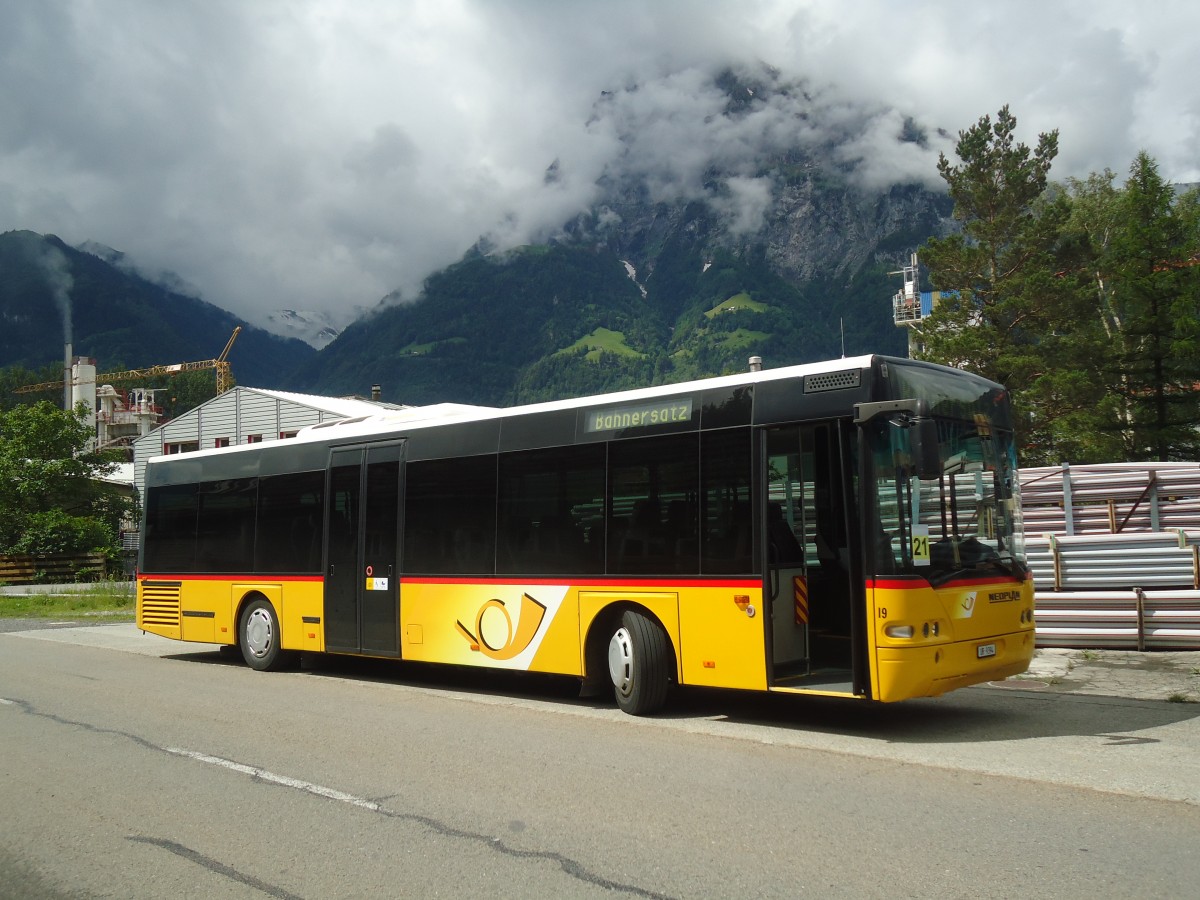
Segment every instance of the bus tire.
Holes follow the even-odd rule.
[[[646,715],[658,711],[665,703],[669,686],[672,655],[668,638],[660,626],[646,615],[633,610],[625,610],[608,644],[608,667],[618,707],[630,715]]]
[[[239,619],[238,642],[243,658],[248,666],[259,671],[274,671],[291,666],[296,656],[295,652],[285,651],[281,648],[281,632],[278,618],[272,605],[266,599],[258,598],[246,605]]]

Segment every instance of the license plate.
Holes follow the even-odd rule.
[[[992,643],[977,646],[977,658],[981,659],[995,656],[997,652],[996,644]]]

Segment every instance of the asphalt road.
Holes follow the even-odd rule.
[[[1200,881],[1200,705],[972,687],[943,698],[888,706],[723,692],[681,692],[665,716],[640,720],[574,697],[567,683],[541,678],[509,679],[498,692],[479,677],[452,671],[350,661],[276,675],[253,672],[208,649],[141,635],[128,624],[0,632],[0,896],[39,897],[744,897],[873,897],[1190,897]]]

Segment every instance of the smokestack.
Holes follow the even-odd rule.
[[[762,370],[763,366],[762,356],[751,356],[749,359],[749,371],[754,372],[758,372]]]
[[[73,345],[69,340],[65,343],[64,356],[64,410],[71,411],[72,393],[72,377],[73,355]]]
[[[377,383],[371,385],[370,394],[371,400],[377,402],[381,401],[381,385]]]

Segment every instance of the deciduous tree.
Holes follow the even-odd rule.
[[[0,412],[0,536],[0,553],[57,553],[114,550],[121,518],[130,512],[130,502],[97,478],[112,472],[116,459],[112,453],[86,450],[91,433],[80,415],[58,409],[54,404],[44,401]]]

